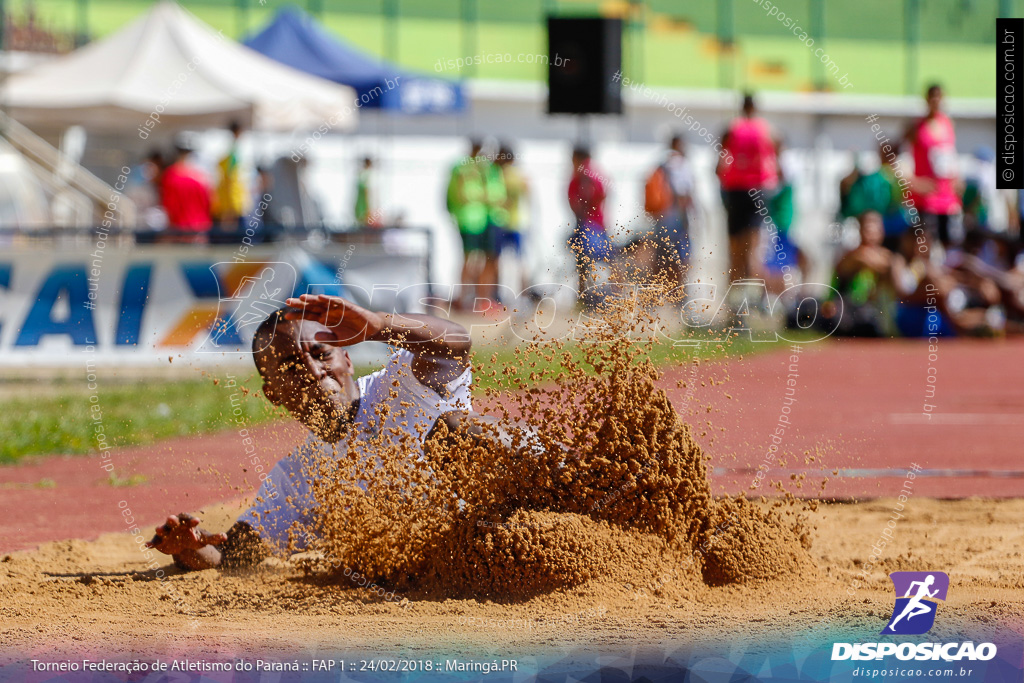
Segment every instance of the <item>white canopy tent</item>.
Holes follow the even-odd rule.
[[[35,129],[57,130],[80,124],[89,132],[122,134],[150,127],[165,134],[173,129],[223,126],[233,119],[256,130],[289,131],[326,125],[333,131],[349,130],[356,124],[355,90],[293,69],[261,55],[217,33],[174,2],[164,0],[120,32],[90,44],[66,56],[10,76],[0,97],[12,117]]]

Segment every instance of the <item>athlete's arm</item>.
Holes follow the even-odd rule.
[[[288,299],[287,304],[296,310],[287,312],[284,318],[294,320],[303,319],[316,321],[329,328],[329,332],[317,333],[317,340],[332,345],[345,346],[367,341],[382,342],[408,350],[416,356],[412,368],[414,376],[425,385],[436,389],[456,378],[468,366],[471,343],[468,331],[461,325],[428,315],[389,313],[370,311],[338,296],[304,294],[297,298]]]
[[[256,564],[269,555],[269,549],[250,526],[243,522],[238,522],[226,533],[211,534],[198,526],[202,520],[196,517],[184,513],[168,517],[165,524],[156,528],[156,534],[146,545],[172,557],[178,567],[187,570],[202,570],[221,566],[236,567]]]

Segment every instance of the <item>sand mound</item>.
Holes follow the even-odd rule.
[[[560,589],[571,589],[589,582],[643,585],[655,582],[659,571],[667,564],[686,565],[687,549],[672,546],[658,536],[627,532],[612,525],[572,513],[518,511],[504,521],[492,522],[478,518],[453,530],[437,550],[421,583],[443,591],[444,596],[484,598],[500,602],[524,600]],[[691,564],[690,572],[675,587],[677,592],[695,589],[701,583]]]
[[[769,580],[784,576],[806,576],[814,572],[815,568],[806,551],[810,539],[799,520],[787,525],[778,513],[755,508],[745,498],[717,500],[710,517],[710,530],[702,547],[704,558],[703,577],[708,585],[722,585],[734,583],[747,583]]]
[[[609,299],[588,326],[591,342],[572,347],[540,340],[519,350],[517,365],[484,369],[501,380],[498,423],[438,427],[425,444],[423,458],[409,458],[408,442],[393,443],[377,432],[373,448],[377,462],[370,464],[354,450],[305,465],[318,504],[315,523],[298,531],[325,559],[329,571],[355,572],[382,587],[437,598],[478,598],[509,602],[593,583],[634,585],[640,590],[663,590],[666,575],[680,594],[702,586],[766,580],[810,570],[799,523],[777,510],[758,510],[741,499],[713,500],[704,455],[657,382],[661,374],[649,359],[650,344],[634,333],[653,321],[650,302],[635,296]],[[646,289],[647,298],[657,295],[655,287]]]

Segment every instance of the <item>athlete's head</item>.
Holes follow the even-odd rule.
[[[933,116],[940,111],[944,94],[941,86],[937,84],[931,84],[926,91],[926,100],[928,108],[928,112],[929,116]]]
[[[321,324],[310,321],[291,321],[284,318],[285,308],[273,313],[259,325],[253,339],[253,358],[263,381],[262,391],[273,405],[283,406],[298,420],[318,436],[329,442],[337,442],[343,435],[358,406],[359,392],[353,376],[354,368],[348,353],[342,348],[329,345],[315,339],[316,334],[328,329]]]
[[[929,575],[925,578],[924,582],[926,586],[931,586],[935,581],[935,576],[931,574],[927,574]]]

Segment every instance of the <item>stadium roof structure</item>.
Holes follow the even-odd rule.
[[[174,2],[165,0],[121,31],[57,59],[10,76],[2,98],[12,117],[34,128],[58,129],[78,124],[93,131],[137,133],[142,138],[155,129],[165,134],[177,129],[223,126],[233,119],[256,130],[289,131],[327,126],[334,131],[354,128],[358,114],[354,89],[298,71],[227,39]]]
[[[244,44],[260,53],[289,66],[326,79],[355,88],[360,98],[361,107],[410,114],[444,114],[463,110],[467,104],[463,89],[459,82],[413,72],[364,53],[333,36],[311,16],[296,7],[283,7],[262,31],[244,40]]]

